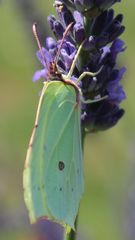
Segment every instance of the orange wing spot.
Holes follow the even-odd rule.
[[[32,148],[33,144],[31,144],[33,143],[29,144],[29,148]]]

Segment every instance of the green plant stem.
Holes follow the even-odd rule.
[[[77,235],[76,237],[77,233],[77,229],[78,215],[76,218],[75,225],[75,229],[76,229],[74,232],[73,228],[70,233],[67,235],[65,240],[76,240]]]

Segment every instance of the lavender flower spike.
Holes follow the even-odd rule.
[[[115,125],[124,114],[124,110],[120,108],[120,103],[126,98],[125,93],[120,82],[126,70],[124,67],[119,68],[117,64],[117,56],[125,50],[124,43],[120,38],[121,34],[124,32],[125,28],[122,24],[123,18],[122,14],[115,15],[114,10],[110,8],[114,4],[121,1],[119,0],[56,0],[54,6],[56,7],[56,11],[58,15],[58,20],[52,15],[48,17],[48,22],[53,33],[55,39],[51,38],[46,38],[46,46],[44,46],[43,51],[45,58],[50,62],[55,59],[56,53],[59,46],[65,30],[70,23],[74,23],[69,33],[65,38],[57,64],[59,69],[62,74],[68,74],[72,62],[79,46],[83,41],[83,48],[80,54],[71,78],[74,82],[85,71],[96,72],[101,69],[100,73],[96,77],[86,76],[83,78],[79,84],[85,101],[89,99],[93,100],[107,96],[104,100],[90,104],[82,104],[81,115],[81,124],[83,132],[93,132],[101,130],[105,130]],[[43,66],[42,70],[36,72],[33,78],[34,82],[40,78],[48,79],[48,71],[44,65],[40,54],[38,51],[37,55]]]

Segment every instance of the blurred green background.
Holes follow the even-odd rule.
[[[49,32],[46,19],[47,15],[54,12],[52,5],[53,1],[38,0],[16,1],[4,0],[0,2],[0,23],[1,27],[0,42],[0,240],[34,239],[29,231],[30,227],[28,218],[23,199],[22,180],[23,167],[28,143],[34,123],[35,114],[39,97],[38,94],[41,87],[41,83],[32,83],[32,76],[35,70],[41,67],[35,57],[36,48],[31,30],[31,22],[40,17],[45,29],[45,36]],[[117,126],[105,132],[88,135],[85,141],[85,174],[86,178],[85,193],[81,203],[79,223],[78,239],[89,240],[135,240],[135,179],[134,175],[135,169],[135,123],[134,99],[135,83],[133,78],[135,69],[134,62],[134,46],[135,38],[134,21],[135,1],[124,1],[115,7],[117,12],[122,12],[125,16],[124,24],[126,25],[126,31],[122,37],[126,43],[127,49],[125,53],[120,56],[119,61],[121,66],[126,65],[128,70],[123,80],[123,84],[127,94],[127,98],[123,105],[126,110],[126,114]],[[22,7],[20,2],[28,2],[34,7],[32,11],[26,6]]]

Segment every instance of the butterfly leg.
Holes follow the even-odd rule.
[[[108,97],[106,94],[105,96],[97,98],[98,99],[93,99],[93,100],[91,99],[85,100],[82,96],[81,101],[82,103],[87,104],[99,102],[108,98]]]
[[[102,65],[101,68],[96,72],[84,72],[81,74],[76,82],[77,83],[78,83],[86,76],[94,77],[98,75],[101,71],[103,67]]]

